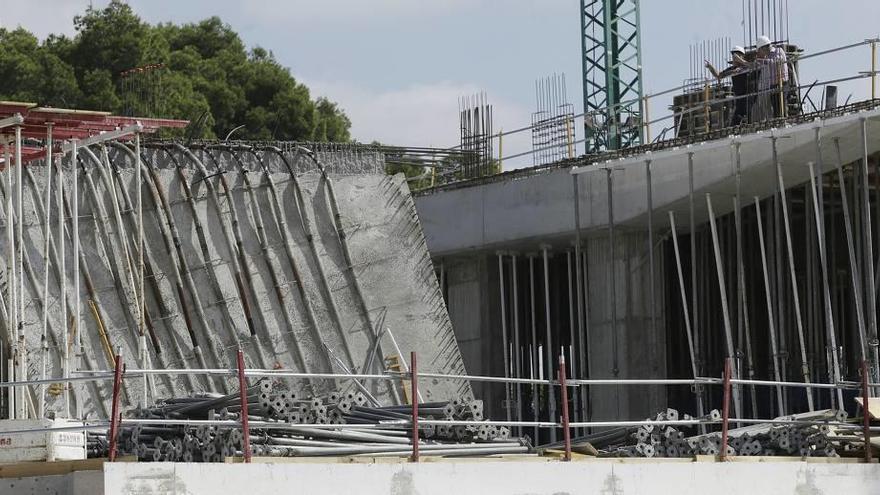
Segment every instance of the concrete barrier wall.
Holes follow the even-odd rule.
[[[496,461],[352,464],[325,463],[255,464],[212,464],[122,463],[105,465],[104,493],[117,495],[132,494],[164,494],[269,493],[387,495],[441,495],[473,493],[484,495],[533,494],[537,495],[650,494],[673,493],[677,495],[776,494],[821,495],[880,493],[880,469],[877,465],[794,462],[750,462],[704,463],[646,460],[642,462],[621,463],[610,460],[566,463],[557,462]]]

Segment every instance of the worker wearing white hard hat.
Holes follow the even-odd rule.
[[[752,78],[747,74],[753,70],[752,65],[747,61],[745,49],[741,46],[732,46],[730,51],[731,57],[728,67],[722,71],[718,71],[709,61],[706,61],[706,67],[719,82],[723,79],[730,77],[730,87],[732,90],[734,98],[734,109],[728,116],[730,120],[727,124],[734,125],[738,125],[747,121],[748,119],[751,98],[747,96],[748,92],[748,80]]]
[[[749,64],[745,58],[745,50],[743,47],[736,45],[731,50],[731,59],[728,67],[721,71],[717,70],[712,63],[707,60],[705,62],[705,66],[712,74],[716,79],[720,80],[734,75],[749,69]]]
[[[755,62],[757,73],[757,104],[753,106],[752,121],[756,122],[776,117],[783,116],[783,111],[789,78],[788,60],[785,51],[781,48],[773,45],[772,41],[765,35],[761,35],[756,39],[757,54]]]

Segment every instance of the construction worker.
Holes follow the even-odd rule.
[[[750,65],[745,58],[745,51],[743,47],[735,45],[731,51],[731,59],[727,68],[719,72],[707,59],[705,62],[705,66],[713,75],[719,81],[725,78],[750,69]]]
[[[757,55],[754,63],[757,74],[757,90],[756,103],[752,108],[752,122],[758,122],[773,118],[784,116],[783,109],[789,77],[787,54],[782,48],[774,46],[770,39],[764,35],[757,38]]]
[[[731,59],[727,68],[719,72],[709,61],[705,61],[705,66],[719,82],[726,77],[730,77],[734,98],[734,111],[728,124],[733,125],[738,125],[747,122],[752,100],[749,89],[754,87],[754,83],[750,84],[753,74],[753,67],[746,59],[745,49],[740,46],[734,46],[731,51]]]

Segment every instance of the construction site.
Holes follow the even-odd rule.
[[[191,124],[186,120],[44,106],[39,102],[0,102],[0,493],[104,494],[267,493],[293,489],[307,493],[493,494],[768,493],[877,493],[880,489],[880,312],[880,103],[876,35],[855,33],[851,44],[807,49],[788,35],[788,0],[743,0],[742,41],[724,38],[694,44],[682,85],[648,94],[643,88],[640,0],[583,0],[570,6],[582,24],[583,107],[571,102],[564,74],[542,77],[534,83],[535,108],[529,122],[497,122],[487,93],[459,98],[456,146],[233,140],[181,139],[164,137]],[[871,57],[824,81],[809,72],[826,57],[856,50]],[[417,166],[418,175],[387,174],[393,165]],[[505,151],[518,135],[531,145],[527,151]]]

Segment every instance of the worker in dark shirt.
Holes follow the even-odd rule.
[[[749,88],[754,83],[750,80],[753,76],[753,66],[746,60],[744,47],[739,46],[734,46],[731,52],[731,59],[727,68],[719,72],[709,61],[705,61],[705,66],[719,82],[726,77],[730,77],[734,98],[734,111],[730,124],[737,125],[747,122],[752,99]]]

